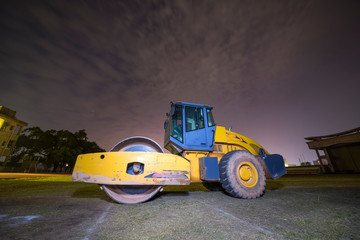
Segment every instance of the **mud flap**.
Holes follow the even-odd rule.
[[[201,180],[206,181],[219,181],[220,179],[219,167],[218,162],[218,158],[216,157],[204,157],[199,159],[200,177]]]
[[[269,177],[275,180],[276,179],[286,174],[286,168],[284,162],[284,160],[282,156],[278,154],[275,154],[267,155],[263,149],[260,149],[259,151],[262,161],[262,163],[265,169],[267,177]]]

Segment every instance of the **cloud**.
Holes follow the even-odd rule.
[[[321,115],[332,117],[330,108],[321,106],[329,102],[336,104],[335,100],[323,93],[317,102],[318,91],[329,91],[332,95],[341,85],[337,80],[340,75],[346,73],[348,79],[358,79],[359,71],[345,67],[351,59],[345,55],[351,48],[356,51],[356,36],[349,40],[341,52],[335,50],[330,62],[326,53],[338,47],[337,43],[343,39],[337,32],[345,36],[355,26],[347,23],[353,22],[355,17],[350,9],[343,7],[338,14],[339,24],[348,24],[347,31],[329,27],[332,23],[332,14],[338,7],[337,3],[327,5],[323,12],[319,3],[307,2],[259,1],[108,1],[99,3],[54,1],[46,3],[25,1],[21,4],[9,3],[0,6],[0,27],[2,31],[0,57],[1,66],[0,103],[16,110],[19,117],[33,125],[49,128],[77,130],[85,128],[92,139],[107,148],[122,138],[134,135],[145,135],[162,142],[162,126],[170,101],[187,101],[214,105],[217,122],[227,126],[232,125],[234,129],[258,140],[269,142],[270,150],[283,152],[296,159],[295,149],[288,153],[281,146],[286,144],[289,132],[311,122],[307,116],[311,116],[316,127],[301,127],[292,139],[293,145],[304,144],[303,137],[313,132],[324,119]],[[352,125],[360,117],[357,113],[341,127],[336,121],[323,130],[357,127]],[[336,72],[329,68],[332,61],[340,57],[344,62]],[[355,101],[360,100],[352,95],[356,88],[348,87],[343,91]],[[337,113],[352,114],[353,110],[349,107]],[[332,84],[322,84],[325,78],[332,79]],[[269,136],[281,136],[275,141],[269,140]],[[300,153],[307,150],[302,146],[296,148]]]

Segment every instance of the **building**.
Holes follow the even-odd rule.
[[[327,172],[327,168],[328,166],[329,171],[333,173],[360,173],[360,127],[342,132],[323,136],[311,137],[304,138],[308,140],[307,144],[309,148],[315,150],[318,157],[321,168],[323,172]],[[326,167],[324,159],[326,161],[327,165]]]
[[[11,153],[15,146],[17,140],[23,128],[28,125],[27,123],[19,120],[15,117],[16,112],[3,106],[0,106],[0,166],[6,166],[8,160]]]

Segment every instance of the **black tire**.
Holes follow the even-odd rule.
[[[232,196],[240,198],[249,199],[260,197],[264,193],[265,189],[266,181],[264,169],[258,159],[253,155],[246,151],[238,150],[227,153],[223,156],[221,160],[219,165],[220,171],[220,181],[223,188],[228,193]]]

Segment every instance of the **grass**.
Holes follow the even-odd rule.
[[[72,182],[70,177],[61,177],[0,180],[0,234],[3,239],[57,239],[191,239],[359,239],[360,219],[360,175],[317,175],[315,176],[285,176],[277,180],[267,180],[267,192],[263,197],[251,200],[237,199],[220,192],[209,192],[200,184],[192,184],[188,186],[169,186],[153,200],[142,204],[132,205],[123,205],[112,202],[96,184]],[[31,221],[23,222],[14,219],[23,216],[39,216]]]

